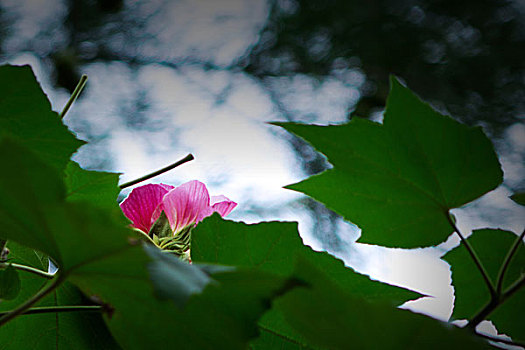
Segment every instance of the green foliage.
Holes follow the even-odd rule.
[[[296,270],[297,276],[309,283],[313,287],[294,290],[278,300],[278,307],[282,310],[290,324],[310,342],[324,348],[335,349],[345,349],[349,348],[366,349],[489,349],[489,345],[460,329],[405,310],[396,309],[387,304],[381,303],[371,303],[345,291],[324,276],[317,267],[306,261],[299,260]]]
[[[502,182],[502,173],[492,145],[480,128],[470,128],[435,111],[392,77],[383,125],[366,120],[355,118],[346,125],[324,127],[298,124],[277,124],[310,142],[328,157],[334,168],[296,184],[286,187],[304,193],[318,200],[362,228],[361,242],[408,248],[433,245],[443,242],[454,231],[447,219],[447,210],[464,205],[493,189]]]
[[[176,329],[187,329],[190,333],[183,333],[186,337],[190,337],[192,332],[199,334],[193,338],[184,348],[200,349],[207,348],[243,349],[247,340],[258,335],[257,320],[264,311],[270,308],[272,299],[299,285],[299,281],[253,270],[241,270],[225,267],[200,267],[182,262],[175,256],[151,247],[145,247],[153,261],[148,265],[158,295],[173,301],[178,305],[182,307],[189,296],[203,292],[198,303],[195,298],[189,301],[186,307],[180,313],[185,322]],[[206,270],[214,272],[209,276]]]
[[[18,295],[20,291],[21,285],[20,279],[17,271],[10,263],[6,268],[0,269],[0,300],[8,300],[15,299]]]
[[[256,335],[256,321],[265,309],[263,301],[271,299],[281,287],[281,280],[267,278],[267,283],[250,291],[246,304],[238,303],[240,296],[231,291],[224,293],[221,288],[193,300],[182,314],[175,305],[155,298],[147,266],[150,260],[140,245],[129,244],[133,231],[116,224],[109,214],[85,203],[67,203],[65,190],[58,177],[28,151],[13,142],[5,140],[0,143],[0,154],[8,169],[0,174],[0,207],[9,225],[4,237],[48,254],[58,263],[60,273],[82,289],[88,296],[93,296],[102,303],[107,311],[105,320],[122,347],[139,349],[147,347],[162,348],[174,341],[165,337],[163,324],[181,330],[186,337],[176,342],[188,349],[208,348],[226,341],[233,348],[243,348],[243,344]],[[205,325],[199,315],[205,314],[210,306],[216,307],[224,321],[220,327],[212,323]],[[20,181],[37,184],[47,189],[38,197],[39,190],[31,186],[18,187]],[[38,217],[23,216],[35,207],[39,208]],[[40,228],[19,236],[27,225]],[[9,204],[19,196],[15,206]],[[19,173],[27,175],[20,179]],[[131,243],[136,242],[138,238],[133,238]],[[258,285],[244,281],[248,285]],[[253,307],[240,310],[249,305]]]
[[[51,111],[50,104],[35,78],[29,66],[18,67],[8,66],[1,66],[0,71],[0,96],[0,138],[6,135],[16,139],[37,154],[39,158],[61,173],[66,166],[72,154],[84,143],[75,137],[60,120],[57,113]]]
[[[426,317],[393,308],[392,304],[416,297],[415,293],[374,281],[343,266],[341,262],[325,253],[315,252],[302,244],[298,235],[296,223],[263,223],[252,225],[223,221],[217,214],[203,222],[193,231],[192,260],[197,261],[256,268],[262,271],[278,273],[292,273],[297,278],[305,282],[308,287],[295,289],[278,299],[272,311],[263,317],[259,323],[264,336],[251,344],[254,349],[268,347],[297,349],[314,347],[345,349],[351,344],[357,348],[369,349],[388,348],[393,344],[398,348],[411,344],[408,348],[418,349],[424,346],[441,350],[443,343],[454,348],[486,348],[486,344],[477,341],[463,331],[454,328],[448,329],[443,325]]]
[[[155,349],[171,348],[196,349],[289,349],[404,348],[487,348],[487,343],[460,329],[411,312],[394,308],[404,302],[419,297],[418,293],[375,281],[344,266],[342,261],[304,246],[297,231],[297,224],[277,222],[250,225],[222,220],[218,213],[206,219],[184,237],[191,240],[192,266],[144,241],[146,237],[129,228],[117,206],[118,174],[88,171],[68,159],[80,143],[56,118],[27,68],[2,67],[0,75],[18,80],[0,100],[1,109],[0,153],[3,169],[0,175],[0,237],[8,240],[10,267],[0,271],[0,312],[10,315],[30,300],[35,307],[96,306],[96,312],[59,313],[56,308],[48,313],[21,315],[3,325],[4,316],[0,316],[0,349],[48,348]],[[435,112],[394,79],[383,125],[356,118],[347,125],[326,127],[282,124],[287,129],[308,140],[327,155],[335,168],[291,187],[313,196],[363,227],[363,241],[405,248],[444,242],[453,229],[447,211],[477,198],[501,183],[501,170],[491,145],[480,129],[467,127]],[[523,242],[506,230],[477,230],[469,240],[495,286],[504,261],[511,261],[502,284],[503,294],[493,293],[489,315],[499,329],[515,337],[523,337],[521,326],[524,294],[514,282],[524,274],[525,258]],[[477,312],[490,296],[471,258],[462,248],[456,248],[444,257],[452,266],[452,276],[457,298],[453,318],[485,317]],[[161,219],[154,231],[163,239],[172,239]],[[46,273],[48,257],[60,268],[54,278]],[[45,123],[52,138],[37,132]],[[31,112],[24,104],[25,98],[31,98]],[[34,126],[29,120],[37,113]],[[18,96],[26,88],[26,97]],[[22,263],[27,268],[16,271]],[[48,288],[50,293],[38,296]]]
[[[10,322],[0,328],[0,338],[2,342],[0,346],[1,350],[48,349],[116,349],[120,348],[115,342],[105,326],[99,313],[50,313],[21,316]],[[85,298],[78,288],[69,283],[65,283],[53,293],[34,306],[43,307],[70,305],[85,305],[94,303]],[[21,292],[16,299],[8,302],[0,302],[0,311],[8,311],[28,299],[46,284],[46,280],[41,277],[26,271],[20,271],[21,287]],[[11,262],[25,265],[47,272],[47,258],[31,249],[11,241],[7,244],[11,252],[9,256]]]
[[[217,213],[202,222],[193,230],[191,252],[192,261],[199,263],[209,263],[250,268],[256,268],[262,271],[287,276],[294,273],[294,265],[297,259],[301,258],[314,264],[328,275],[330,279],[355,296],[371,301],[381,301],[397,306],[406,301],[420,297],[419,293],[371,280],[368,276],[357,273],[350,268],[345,267],[342,261],[324,252],[316,252],[303,244],[299,235],[296,223],[270,222],[251,225],[241,223],[222,220]]]
[[[455,301],[452,319],[469,319],[477,313],[483,305],[490,302],[490,294],[479,272],[475,271],[475,267],[465,248],[459,245],[442,257],[451,265],[453,285],[455,292]],[[494,285],[496,285],[500,271],[500,268],[506,257],[507,253],[516,241],[517,237],[514,233],[508,231],[491,229],[475,230],[467,240],[475,250],[477,254]],[[525,339],[525,330],[523,326],[525,319],[523,312],[525,308],[525,290],[521,289],[513,295],[500,307],[488,317],[496,326],[500,333],[504,333],[514,338]],[[505,275],[502,286],[503,291],[509,287],[519,278],[525,274],[525,245],[521,241]]]
[[[286,276],[294,273],[294,266],[298,258],[302,259],[320,268],[328,277],[332,281],[355,297],[375,302],[379,301],[392,305],[398,305],[405,301],[419,297],[417,293],[371,280],[366,276],[359,274],[348,268],[339,260],[325,253],[316,252],[303,245],[297,231],[297,224],[276,222],[251,225],[226,221],[222,220],[219,215],[215,215],[201,222],[192,233],[192,242],[191,255],[194,262],[212,263],[249,268],[256,268],[262,271]],[[287,347],[296,344],[307,344],[303,337],[295,332],[282,316],[282,312],[278,306],[263,317],[260,324],[266,340],[272,342],[284,343]],[[281,339],[274,337],[277,333]]]

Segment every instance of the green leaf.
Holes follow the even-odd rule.
[[[6,167],[0,174],[0,217],[2,224],[1,236],[47,254],[57,262],[60,273],[66,276],[89,297],[105,305],[104,319],[115,338],[123,348],[132,349],[180,347],[186,349],[245,349],[249,340],[257,336],[257,320],[271,306],[270,301],[287,289],[288,278],[249,273],[232,275],[215,273],[213,278],[220,286],[209,285],[201,294],[192,296],[182,311],[171,301],[160,300],[156,297],[147,266],[152,262],[139,243],[141,238],[138,234],[118,222],[108,213],[85,202],[71,203],[66,201],[65,187],[56,173],[50,169],[28,150],[12,141],[4,140],[0,142],[0,157]],[[174,332],[180,336],[165,336]],[[203,269],[211,271],[215,269],[208,267]]]
[[[525,192],[520,192],[522,193],[516,193],[509,197],[518,204],[525,206]]]
[[[343,262],[326,253],[315,252],[308,247],[304,246],[298,234],[296,223],[273,222],[250,225],[221,220],[220,215],[216,214],[202,221],[192,232],[191,256],[193,262],[213,263],[248,268],[256,268],[263,271],[289,277],[293,273],[295,261],[300,258],[313,264],[321,269],[328,275],[331,280],[352,295],[371,301],[381,301],[394,305],[398,305],[410,299],[414,299],[421,296],[417,293],[371,280],[367,276],[359,274],[344,266]],[[278,310],[273,310],[264,316],[259,324],[269,332],[273,332],[300,345],[306,345],[304,339],[291,329]]]
[[[490,299],[490,294],[480,273],[465,248],[460,245],[446,254],[443,259],[451,265],[452,275],[452,282],[455,292],[454,310],[452,315],[452,319],[471,319]],[[495,286],[500,268],[504,261],[507,253],[518,237],[513,233],[508,231],[492,229],[475,230],[467,240],[475,251],[493,283]],[[504,333],[514,338],[525,339],[525,330],[523,326],[525,319],[523,312],[525,308],[525,288],[521,289],[508,299],[493,312],[488,317],[496,326],[500,333]],[[525,273],[525,248],[522,241],[513,258],[503,281],[503,291]]]
[[[65,349],[69,348],[82,349],[119,349],[105,324],[100,313],[84,313],[56,313],[36,314],[21,316],[8,323],[0,328],[0,338],[2,342],[1,348],[5,350],[28,349]],[[52,294],[45,298],[35,306],[42,307],[73,305],[93,305],[93,302],[84,297],[78,288],[67,282]],[[8,302],[0,302],[0,311],[7,311],[12,309],[35,294],[46,283],[46,279],[25,271],[20,271],[21,292],[16,299]],[[9,257],[11,262],[30,266],[47,272],[47,258],[43,257],[40,253],[9,240],[8,244],[10,251]]]
[[[129,245],[126,240],[130,231],[123,228],[116,230],[110,235],[104,235],[100,233],[112,227],[114,219],[85,203],[66,203],[64,185],[53,170],[45,166],[29,151],[9,140],[2,140],[0,144],[0,157],[6,167],[0,174],[0,217],[3,221],[1,236],[9,240],[13,240],[38,250],[52,257],[63,271],[68,272],[94,259],[99,259],[104,256]]]
[[[20,292],[21,284],[19,276],[17,270],[10,264],[5,268],[0,270],[0,300],[11,300],[16,298]]]
[[[0,81],[9,83],[0,84],[0,139],[6,135],[15,138],[25,146],[34,150],[41,160],[55,168],[61,174],[72,154],[84,143],[76,138],[62,122],[56,112],[51,111],[50,104],[46,96],[42,91],[30,67],[26,66],[0,66]]]
[[[380,303],[371,303],[361,298],[346,292],[321,273],[319,269],[308,261],[299,261],[296,267],[296,276],[310,284],[311,288],[298,288],[285,295],[277,301],[277,306],[282,310],[289,323],[309,341],[318,346],[331,349],[490,349],[489,344],[479,338],[475,338],[467,331],[438,321],[428,317],[405,310],[396,309],[389,305]]]
[[[67,200],[70,202],[88,202],[99,208],[108,209],[113,209],[118,208],[117,203],[117,198],[120,191],[118,184],[120,174],[118,173],[95,171],[91,171],[83,169],[74,161],[70,161],[67,165],[65,172],[65,182],[67,190]]]
[[[275,123],[311,143],[319,151],[326,155],[335,168],[296,184],[286,187],[304,193],[316,199],[362,228],[360,242],[407,248],[434,245],[444,241],[453,230],[447,219],[447,210],[459,207],[477,198],[498,186],[502,181],[502,172],[492,145],[479,127],[471,128],[437,112],[419,99],[393,77],[383,125],[356,117],[347,124],[328,127],[287,123]]]
[[[406,301],[420,297],[418,293],[372,280],[368,276],[362,275],[345,266],[342,261],[324,252],[316,252],[303,244],[298,232],[297,223],[275,222],[260,223],[250,225],[240,222],[224,221],[217,213],[200,223],[192,232],[191,257],[193,262],[210,263],[250,268],[255,267],[260,270],[285,276],[291,275],[294,270],[294,262],[298,257],[302,257],[324,271],[333,281],[352,294],[373,301],[379,300],[388,302],[394,305],[399,305]]]

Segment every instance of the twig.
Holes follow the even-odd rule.
[[[82,91],[87,81],[88,78],[86,74],[82,75],[80,80],[66,104],[63,109],[59,116],[60,116],[60,119],[63,119],[69,110],[74,101],[76,100]]]
[[[152,178],[157,176],[170,170],[194,159],[193,155],[189,153],[186,157],[168,166],[156,171],[144,176],[132,181],[119,185],[120,189],[123,189],[134,185],[141,182]]]

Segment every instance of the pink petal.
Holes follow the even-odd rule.
[[[166,194],[162,200],[162,208],[166,214],[170,223],[172,230],[176,233],[186,226],[199,222],[205,217],[210,215],[213,211],[209,205],[210,199],[208,192],[205,185],[199,181],[193,180],[173,189]]]
[[[237,205],[237,203],[233,201],[222,195],[218,195],[220,196],[212,196],[210,201],[213,211],[217,212],[223,217],[229,214]]]
[[[120,204],[120,206],[125,216],[133,222],[132,226],[143,231],[143,232],[148,233],[151,226],[161,213],[159,212],[155,217],[154,213],[156,209],[160,204],[164,196],[173,186],[162,184],[147,184],[133,189],[126,199]]]

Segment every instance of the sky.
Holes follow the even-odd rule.
[[[206,182],[211,195],[223,194],[240,204],[228,218],[249,223],[272,220],[297,221],[303,242],[318,250],[324,246],[312,233],[313,219],[300,200],[304,195],[281,188],[307,177],[289,142],[285,131],[268,123],[287,119],[273,102],[267,88],[245,73],[226,69],[249,51],[258,39],[258,33],[268,17],[268,4],[261,0],[187,1],[167,1],[126,2],[128,21],[149,17],[145,25],[126,32],[120,32],[107,25],[108,45],[121,54],[156,62],[132,67],[124,62],[99,62],[84,66],[82,72],[89,77],[87,87],[64,121],[80,138],[93,142],[81,148],[73,158],[85,168],[121,172],[121,184],[165,166],[191,153],[195,156],[195,160],[153,180],[176,185],[194,179]],[[343,245],[336,255],[359,272],[369,274],[372,278],[413,289],[430,296],[405,306],[447,321],[452,311],[453,294],[449,265],[439,257],[460,242],[453,236],[438,247],[409,250],[385,248],[355,243],[360,229],[339,219],[338,233]],[[50,79],[52,71],[49,63],[40,59],[38,52],[49,50],[64,41],[60,28],[65,9],[63,1],[22,1],[0,0],[0,5],[13,20],[11,31],[2,45],[2,63],[31,64],[55,111],[60,111],[69,97],[67,90],[53,86]],[[324,125],[344,123],[347,112],[359,98],[359,88],[364,81],[363,73],[353,68],[345,73],[346,82],[330,77],[320,82],[303,75],[274,78],[269,82],[287,109],[295,114],[300,121]],[[525,210],[507,198],[511,191],[505,185],[465,207],[454,211],[460,230],[467,235],[475,228],[490,226],[521,232]],[[524,171],[525,125],[517,124],[507,129],[506,143],[498,145],[507,186],[522,181]],[[176,69],[161,62],[179,62]],[[211,62],[215,69],[210,69],[198,62]],[[89,54],[90,43],[88,39],[84,47]],[[53,30],[43,33],[41,29],[52,26]]]

